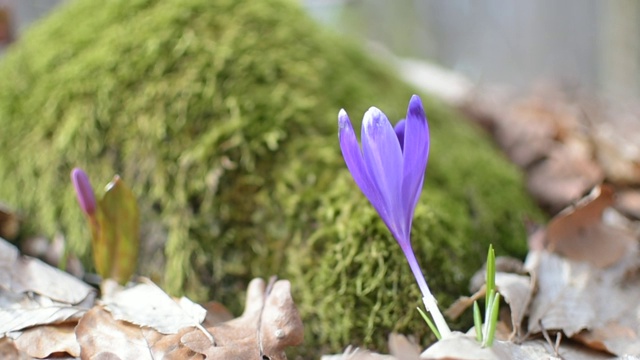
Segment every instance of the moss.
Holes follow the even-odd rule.
[[[309,353],[321,344],[334,351],[349,343],[381,348],[391,329],[424,335],[426,328],[413,312],[420,294],[396,244],[351,179],[340,155],[337,140],[337,110],[345,107],[356,121],[370,105],[381,107],[392,120],[403,116],[412,90],[356,46],[314,25],[296,5],[284,0],[245,1],[229,0],[76,0],[30,30],[0,63],[0,199],[23,211],[34,227],[47,234],[63,231],[73,251],[88,258],[88,233],[67,176],[73,166],[83,166],[95,184],[105,183],[118,172],[139,196],[143,219],[148,226],[144,241],[165,252],[166,261],[148,249],[141,258],[141,273],[151,275],[173,293],[184,292],[200,300],[208,296],[240,309],[238,298],[250,277],[274,274],[291,279],[306,326]],[[525,247],[521,217],[538,213],[522,190],[520,177],[477,131],[444,106],[425,99],[433,140],[425,193],[416,211],[413,234],[416,251],[432,288],[445,304],[453,297],[466,292],[466,279],[482,263],[488,242],[493,242],[499,254],[523,255]]]

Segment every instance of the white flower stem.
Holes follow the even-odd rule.
[[[440,334],[443,339],[449,336],[451,332],[444,318],[437,305],[436,299],[430,293],[422,298],[424,304],[427,310],[429,311]]]
[[[434,296],[432,295],[420,268],[409,242],[409,246],[401,246],[416,280],[422,293],[423,297],[422,299],[427,311],[430,313],[439,332],[443,339],[449,336],[451,332],[444,318],[437,305],[437,302]]]

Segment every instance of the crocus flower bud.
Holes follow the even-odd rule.
[[[94,193],[90,182],[87,175],[82,169],[78,168],[74,168],[71,173],[71,178],[77,197],[80,206],[85,213],[89,216],[94,216],[96,209],[96,201]]]

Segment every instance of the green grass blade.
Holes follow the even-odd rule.
[[[490,244],[487,256],[486,275],[486,282],[485,305],[485,312],[489,311],[489,305],[488,305],[494,295],[490,294],[495,290],[495,271],[496,273],[495,264],[495,252],[493,248],[492,244]]]
[[[432,321],[426,313],[419,307],[417,307],[417,309],[420,314],[429,327],[435,335],[439,341],[440,339],[441,341],[441,335],[434,323]]]
[[[485,345],[491,347],[493,343],[496,329],[497,325],[497,321],[499,313],[500,298],[500,294],[496,293],[492,303],[492,307],[490,310],[490,320],[487,333],[485,339]]]
[[[479,306],[477,301],[474,301],[473,310],[474,326],[476,334],[476,338],[478,342],[482,342],[483,340],[482,318]]]
[[[485,304],[484,322],[483,325],[483,338],[486,342],[486,335],[488,331],[488,327],[490,322],[491,310],[493,306],[493,302],[495,298],[495,291],[492,290],[489,294],[488,299],[488,303]]]

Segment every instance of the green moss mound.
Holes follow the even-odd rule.
[[[140,262],[141,272],[152,276],[172,292],[185,292],[196,299],[215,298],[238,310],[248,278],[275,274],[290,279],[307,328],[306,351],[337,350],[350,343],[382,348],[391,329],[425,336],[427,328],[414,312],[421,296],[400,250],[352,180],[341,157],[337,140],[337,111],[345,107],[356,124],[368,106],[379,106],[392,120],[404,116],[412,90],[355,46],[314,25],[296,4],[279,0],[246,1],[228,0],[75,0],[34,28],[0,62],[0,199],[21,210],[33,227],[47,234],[63,231],[73,251],[88,258],[89,235],[68,178],[73,166],[83,166],[95,185],[104,184],[118,172],[140,198],[146,248]],[[500,254],[523,255],[525,247],[522,218],[537,212],[523,191],[520,177],[478,132],[447,108],[423,97],[431,125],[432,147],[423,196],[415,214],[413,237],[416,252],[432,289],[446,305],[452,297],[466,293],[467,279],[482,263],[490,241]]]

